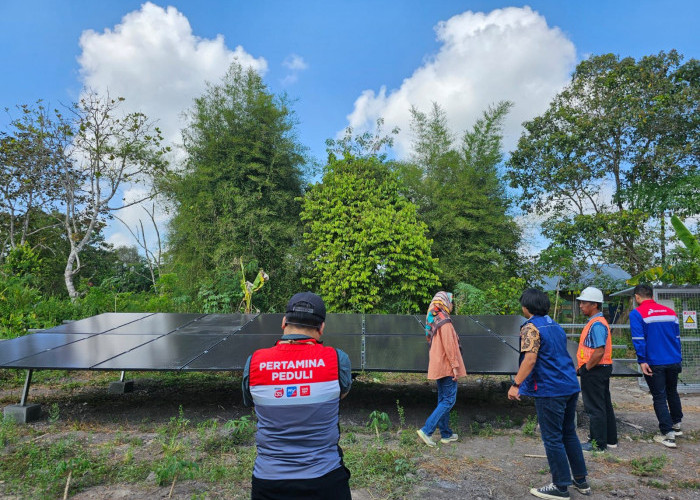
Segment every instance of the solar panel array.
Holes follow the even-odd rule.
[[[0,368],[28,369],[107,370],[132,371],[227,371],[242,370],[249,355],[257,349],[274,345],[281,334],[282,314],[247,315],[243,314],[109,313],[105,313],[0,343]],[[353,370],[426,372],[428,364],[428,350],[421,318],[409,315],[327,314],[324,344],[342,349],[349,355]],[[452,316],[453,323],[459,335],[465,364],[469,373],[496,374],[515,374],[518,368],[519,327],[525,318],[518,316]],[[638,375],[623,365],[615,365],[614,375]],[[575,357],[575,344],[570,343],[570,351]]]

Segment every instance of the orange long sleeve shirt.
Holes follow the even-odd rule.
[[[453,376],[453,368],[457,367],[457,377],[466,376],[467,373],[459,346],[459,342],[457,334],[452,323],[446,323],[439,328],[433,337],[429,354],[428,379],[435,380],[448,376]]]

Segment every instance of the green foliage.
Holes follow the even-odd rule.
[[[467,283],[459,283],[455,289],[455,308],[456,314],[473,315],[488,314],[503,315],[522,314],[519,298],[526,286],[525,279],[516,277],[511,277],[499,284],[491,286],[483,291]]]
[[[248,262],[254,260],[268,273],[275,286],[261,291],[262,309],[281,308],[293,291],[298,291],[297,260],[296,251],[301,233],[299,198],[302,194],[302,169],[305,159],[305,149],[297,142],[294,131],[295,122],[287,100],[270,93],[259,74],[234,62],[219,84],[208,86],[189,112],[190,124],[183,132],[184,145],[187,156],[185,168],[163,179],[160,188],[175,206],[175,213],[170,223],[169,244],[172,269],[178,276],[180,288],[193,298],[202,283],[216,281],[216,273],[235,273],[241,256]],[[217,294],[233,293],[233,290],[215,289]],[[240,289],[235,282],[236,294]]]
[[[529,436],[534,436],[537,426],[537,417],[533,415],[529,415],[523,425],[522,430],[523,434]]]
[[[241,444],[249,443],[255,431],[255,424],[251,420],[249,416],[243,416],[238,419],[230,420],[224,424],[224,428],[230,431],[231,437],[234,443]]]
[[[578,65],[568,86],[555,97],[544,114],[524,124],[526,129],[508,163],[511,185],[521,190],[519,201],[522,208],[546,218],[546,234],[554,243],[567,246],[578,258],[618,264],[633,275],[651,266],[665,250],[665,236],[658,224],[668,210],[685,215],[698,214],[697,192],[700,181],[697,145],[699,130],[696,112],[700,95],[699,63],[694,58],[682,65],[682,56],[672,51],[635,60],[610,54],[589,57]]]
[[[632,473],[639,476],[649,476],[658,474],[661,472],[668,461],[668,457],[665,455],[660,455],[658,456],[650,456],[631,459],[629,463],[632,469]]]
[[[397,166],[397,170],[402,180],[405,194],[417,204],[420,218],[428,225],[428,235],[433,241],[433,255],[438,258],[442,271],[440,278],[446,288],[451,289],[459,282],[468,282],[480,287],[486,287],[513,275],[518,260],[516,252],[520,239],[519,229],[513,218],[508,212],[511,204],[497,168],[502,160],[502,122],[511,106],[510,102],[502,102],[485,110],[472,129],[464,133],[460,141],[456,142],[447,127],[447,116],[435,102],[429,115],[412,108],[412,126],[416,139],[412,145],[414,153],[410,163]]]
[[[397,177],[375,156],[361,158],[353,156],[348,152],[341,160],[331,154],[321,183],[312,187],[304,198],[301,218],[305,222],[304,241],[307,251],[308,274],[303,282],[322,295],[330,312],[381,312],[400,313],[417,312],[425,305],[439,285],[437,261],[431,254],[430,242],[425,235],[426,226],[417,219],[415,206],[399,194]]]
[[[397,413],[399,417],[399,425],[400,429],[404,428],[406,423],[405,418],[405,412],[404,407],[400,405],[400,401],[397,399],[396,401]]]
[[[18,426],[14,419],[3,415],[0,419],[0,447],[4,448],[17,442],[19,438]]]
[[[380,431],[388,431],[391,427],[391,422],[389,417],[387,413],[375,410],[370,413],[368,422],[367,427],[375,430],[376,435],[379,436]]]

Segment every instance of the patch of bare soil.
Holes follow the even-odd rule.
[[[400,496],[411,499],[530,499],[529,488],[548,484],[551,479],[539,434],[527,435],[528,419],[535,415],[533,401],[511,402],[506,397],[508,378],[470,376],[460,386],[455,410],[455,430],[461,435],[458,442],[431,448],[418,446],[413,461],[417,468],[413,490]],[[164,379],[149,378],[149,374],[137,374],[134,393],[119,395],[107,394],[106,385],[68,386],[34,384],[29,402],[41,402],[43,409],[42,420],[32,424],[42,439],[58,439],[50,429],[49,412],[54,410],[66,422],[65,433],[86,432],[91,443],[114,439],[116,432],[145,443],[138,452],[147,455],[155,451],[148,446],[155,440],[154,427],[165,424],[181,410],[193,424],[214,418],[223,423],[250,414],[250,409],[243,407],[238,378],[183,376]],[[683,424],[685,436],[678,438],[678,448],[673,450],[652,441],[651,437],[658,429],[650,394],[641,388],[636,379],[616,378],[611,381],[621,446],[606,453],[585,454],[594,498],[634,499],[700,499],[700,394],[681,395],[685,414]],[[346,428],[364,428],[372,411],[387,412],[395,427],[399,425],[402,411],[407,429],[418,429],[433,409],[436,401],[435,387],[417,375],[369,374],[356,381],[349,396],[341,402],[341,427]],[[168,498],[184,499],[201,498],[245,498],[250,495],[246,488],[233,492],[221,485],[182,480],[171,486],[158,487],[154,482],[95,486],[69,497],[82,500]],[[644,476],[636,474],[632,461],[667,456],[665,465],[660,473]],[[0,400],[4,405],[18,403],[21,389],[4,390],[0,384]],[[355,489],[352,496],[357,500],[369,500],[388,496],[368,489]],[[579,411],[579,436],[584,441],[587,436],[586,416]],[[66,381],[91,375],[69,373]],[[584,498],[572,489],[571,498]]]

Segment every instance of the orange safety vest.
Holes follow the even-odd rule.
[[[608,331],[603,358],[599,363],[601,365],[612,365],[612,344],[610,327],[606,320],[603,316],[598,316],[588,321],[584,328],[580,337],[578,355],[578,367],[580,367],[587,363],[595,349],[586,346],[585,341],[593,324],[597,322],[601,322],[605,326]]]

